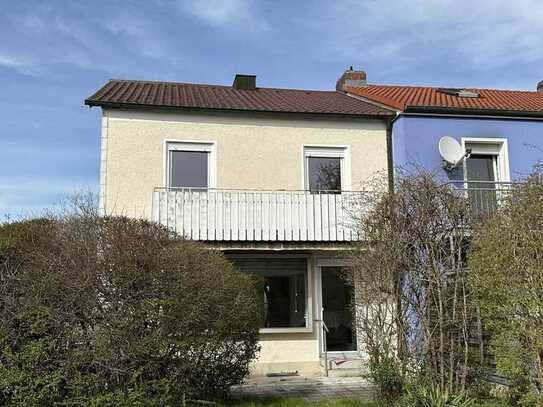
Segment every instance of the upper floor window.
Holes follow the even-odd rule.
[[[214,147],[213,143],[187,142],[167,142],[166,149],[166,185],[170,188],[188,188],[205,189],[214,187]]]
[[[507,149],[507,141],[502,139],[464,139],[463,141],[465,148],[471,150],[471,155],[466,159],[464,169],[464,177],[468,191],[468,196],[473,207],[478,210],[488,211],[495,209],[498,203],[499,194],[498,191],[505,188],[503,183],[509,181],[509,167]]]
[[[313,193],[338,193],[342,190],[348,189],[347,185],[349,181],[347,176],[348,172],[347,168],[348,164],[347,147],[338,147],[332,146],[328,147],[310,146],[304,146],[304,179],[305,189],[309,190]]]
[[[497,156],[489,154],[472,154],[466,161],[466,177],[468,181],[481,182],[487,181],[493,184],[497,179]]]
[[[464,139],[462,140],[466,150],[471,150],[471,156],[467,158],[464,173],[465,181],[469,182],[485,184],[490,187],[489,183],[494,185],[498,182],[509,182],[509,168],[507,146],[507,141],[503,139],[482,138],[480,139]]]

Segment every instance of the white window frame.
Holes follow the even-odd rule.
[[[323,292],[322,281],[322,267],[348,267],[350,264],[348,259],[339,257],[335,258],[325,257],[315,257],[315,279],[316,311],[316,322],[323,321],[324,316],[323,311],[323,301],[322,296]],[[357,337],[357,350],[353,351],[328,351],[327,353],[331,356],[347,356],[352,357],[356,355],[360,355],[361,353],[360,339]],[[318,334],[318,341],[317,350],[321,356],[324,354],[324,344],[323,331],[321,326],[317,325],[316,330]],[[355,305],[355,316],[358,310]],[[356,315],[353,322],[355,324]],[[355,289],[355,296],[356,294],[356,287]]]
[[[258,329],[260,334],[285,334],[308,333],[313,332],[314,319],[313,310],[313,292],[314,288],[313,279],[314,279],[313,266],[313,257],[305,255],[288,254],[286,255],[281,255],[282,258],[302,258],[306,259],[307,268],[305,273],[306,279],[306,313],[305,317],[306,323],[306,327],[284,327],[262,328]],[[248,255],[242,254],[235,256],[240,258],[247,257],[263,259],[270,258],[277,258],[278,254],[263,255]]]
[[[216,189],[216,142],[212,141],[192,140],[184,140],[166,139],[164,142],[164,171],[163,180],[165,188],[170,188],[170,151],[185,151],[208,152],[208,184],[207,189]]]
[[[341,191],[351,191],[351,160],[350,145],[338,145],[312,144],[308,145],[304,144],[302,147],[302,176],[301,180],[302,190],[309,191],[308,157],[331,158],[339,158],[340,160]]]
[[[494,164],[494,173],[496,182],[510,182],[510,173],[508,153],[508,143],[507,139],[501,138],[462,138],[462,147],[465,152],[467,148],[471,148],[471,153],[475,155],[479,154],[492,155],[496,157]],[[467,165],[464,165],[464,181],[468,183],[467,174]]]

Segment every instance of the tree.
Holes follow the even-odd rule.
[[[463,194],[447,185],[440,185],[430,174],[422,173],[414,175],[403,175],[397,181],[395,191],[373,194],[359,206],[364,209],[356,218],[362,242],[353,250],[352,273],[356,292],[357,330],[370,357],[370,369],[375,379],[381,380],[382,369],[396,376],[394,387],[399,388],[403,379],[410,375],[447,391],[461,391],[465,390],[468,373],[470,329],[475,313],[471,305],[467,288],[465,256],[468,243],[471,218],[468,202]],[[385,384],[390,387],[390,377]]]
[[[533,393],[541,395],[543,391],[543,175],[541,167],[537,167],[534,173],[508,191],[507,195],[502,194],[499,207],[495,215],[482,225],[475,236],[473,247],[469,257],[470,272],[470,286],[483,315],[483,320],[491,333],[498,370],[511,378],[516,385],[518,394]]]

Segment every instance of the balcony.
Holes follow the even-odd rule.
[[[189,239],[208,241],[299,242],[348,242],[357,241],[360,237],[354,224],[353,218],[371,207],[374,195],[368,192],[314,193],[307,191],[238,190],[210,189],[206,190],[186,188],[176,189],[156,188],[153,194],[153,219]],[[477,215],[488,215],[498,208],[501,202],[511,191],[513,183],[469,181],[471,182],[450,182],[451,186],[468,199],[471,207]]]
[[[471,208],[476,215],[488,215],[495,211],[499,206],[501,201],[503,201],[513,190],[514,183],[508,182],[473,181],[466,182],[450,182],[453,187],[460,191],[468,200]]]
[[[313,193],[306,191],[233,190],[213,189],[206,190],[186,188],[178,189],[156,188],[153,197],[153,219],[189,239],[209,241],[316,242],[348,242],[357,240],[358,236],[354,227],[351,214],[359,207],[365,192]]]

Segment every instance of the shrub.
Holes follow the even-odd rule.
[[[377,393],[378,399],[386,403],[386,405],[391,405],[400,398],[403,392],[404,380],[399,367],[400,363],[392,358],[389,354],[381,354],[374,354],[370,356],[369,367],[369,377],[377,387],[378,395]]]
[[[400,404],[406,407],[471,407],[475,405],[475,401],[461,394],[453,394],[446,390],[443,390],[436,386],[432,387],[422,386],[415,386],[410,389],[402,400]]]
[[[511,189],[507,197],[503,197],[500,207],[496,214],[478,230],[469,259],[470,269],[470,285],[483,316],[483,320],[492,336],[492,346],[496,358],[498,370],[509,378],[512,385],[511,397],[516,400],[523,399],[540,397],[543,393],[543,310],[541,306],[543,295],[543,174],[539,168],[532,175]]]
[[[219,252],[180,238],[161,226],[144,221],[118,217],[101,218],[84,213],[53,220],[32,221],[6,225],[0,228],[0,401],[14,405],[50,405],[60,401],[100,406],[111,405],[168,405],[179,401],[181,397],[211,398],[223,396],[231,385],[239,383],[248,373],[250,361],[256,356],[260,316],[254,280],[236,271]]]
[[[37,293],[31,287],[38,288],[38,282],[33,280],[30,264],[32,260],[30,255],[31,251],[46,253],[49,249],[52,236],[52,224],[44,219],[25,222],[19,222],[5,225],[0,228],[0,404],[27,405],[48,405],[64,396],[65,373],[62,364],[63,355],[62,334],[62,326],[43,308],[32,304]]]

